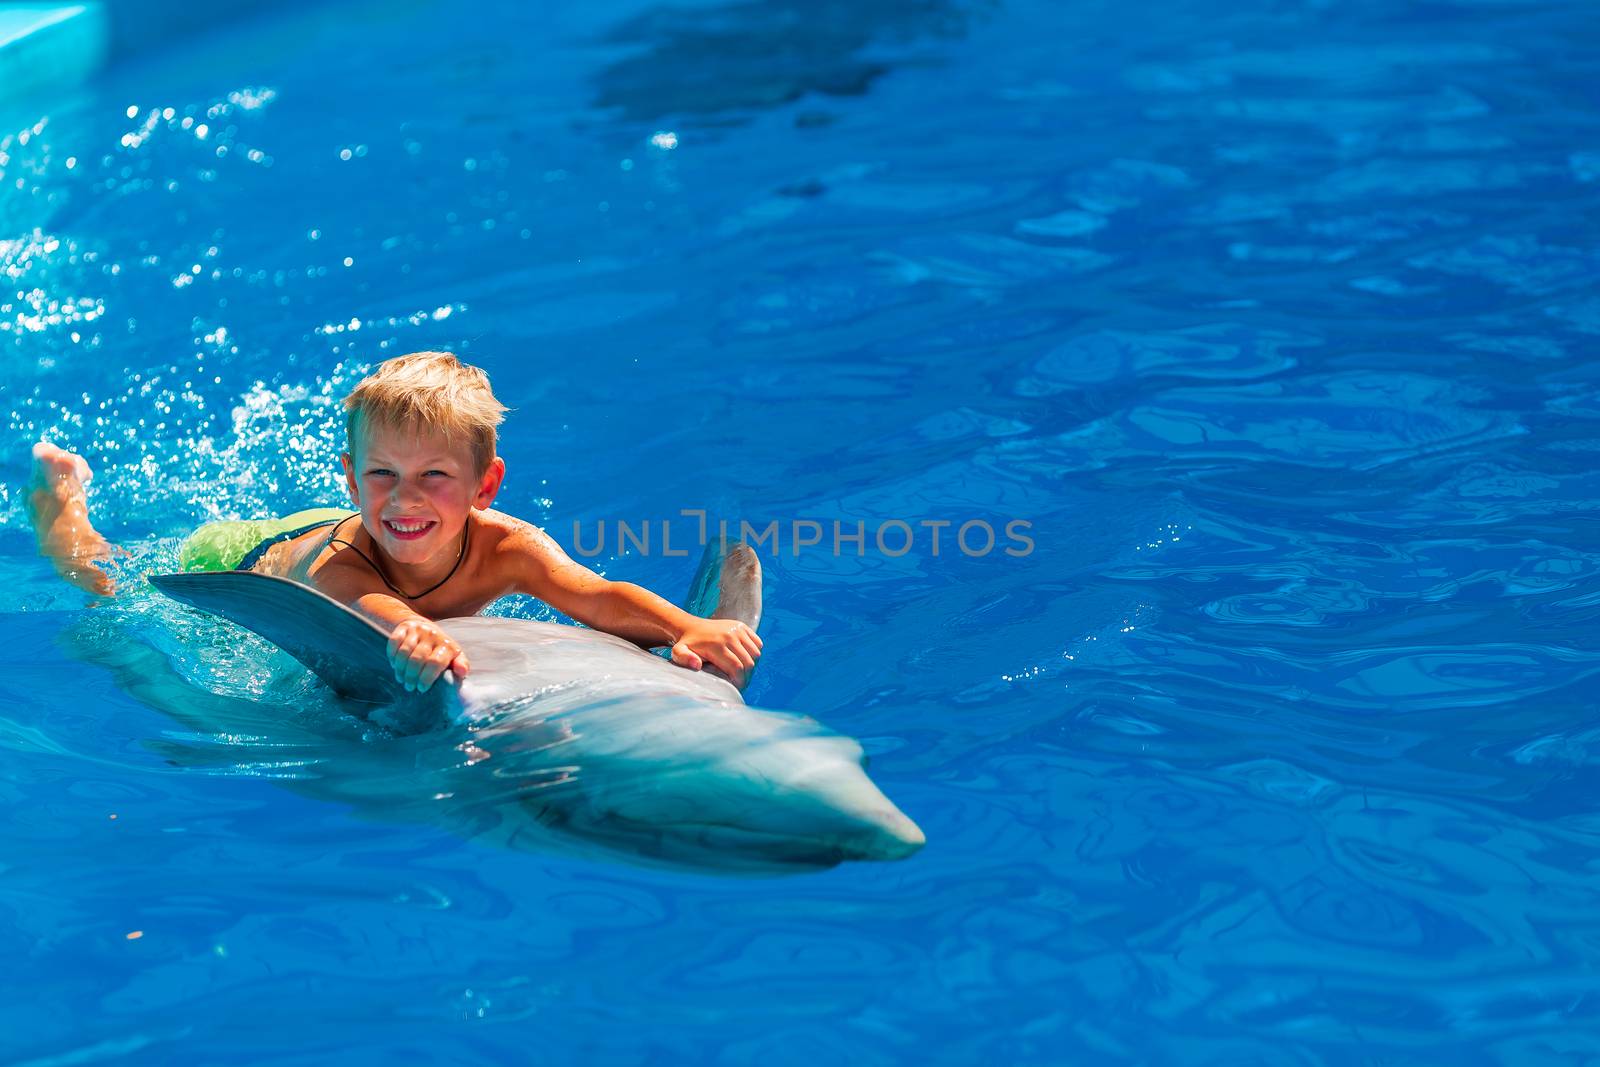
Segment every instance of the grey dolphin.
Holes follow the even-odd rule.
[[[688,671],[613,635],[575,626],[487,616],[439,620],[469,655],[473,671],[458,685],[442,680],[426,693],[407,693],[396,681],[386,656],[387,634],[377,625],[312,588],[250,571],[152,575],[149,581],[166,595],[244,626],[285,650],[371,719],[405,734],[447,729],[466,732],[467,747],[483,761],[458,773],[455,789],[480,790],[511,803],[539,830],[533,840],[565,835],[673,866],[759,872],[821,868],[847,860],[903,859],[924,845],[924,834],[867,778],[861,746],[802,715],[747,707],[737,686],[711,671]],[[749,545],[735,545],[724,558],[713,543],[692,586],[689,608],[698,613],[759,623],[759,563]]]

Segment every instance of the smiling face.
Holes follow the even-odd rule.
[[[471,445],[412,429],[369,423],[363,418],[355,435],[354,452],[342,456],[352,502],[360,509],[363,525],[379,549],[399,565],[419,567],[440,563],[453,564],[461,547],[460,536],[473,508],[488,508],[497,493],[504,471],[504,463],[497,456],[482,474],[478,474]]]

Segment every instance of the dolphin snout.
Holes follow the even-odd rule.
[[[923,847],[926,842],[925,834],[916,823],[902,813],[895,811],[892,818],[884,828],[883,842],[885,846],[882,858],[889,859],[899,859],[912,855]]]
[[[862,828],[844,842],[848,858],[868,860],[897,860],[906,858],[921,849],[927,840],[919,826],[897,809],[891,807],[861,814]]]
[[[809,831],[816,842],[835,848],[844,858],[866,860],[897,860],[912,855],[927,843],[923,831],[885,796],[865,773],[859,746],[836,737],[814,737],[767,749],[768,759],[776,755],[784,760],[781,771],[765,775],[767,780],[782,783],[779,792],[791,814],[787,820],[799,836]]]

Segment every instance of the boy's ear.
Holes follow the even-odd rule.
[[[355,505],[360,506],[357,478],[356,480],[353,458],[349,451],[341,453],[340,459],[345,473],[347,485],[351,501]]]
[[[496,497],[504,478],[505,466],[504,460],[497,456],[491,462],[481,479],[473,504],[476,509],[487,509]]]

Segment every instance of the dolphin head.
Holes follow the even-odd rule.
[[[890,860],[908,857],[925,844],[923,832],[882,793],[866,774],[863,750],[853,739],[832,733],[809,717],[744,706],[657,696],[643,710],[624,698],[602,708],[589,702],[561,734],[561,744],[500,754],[530,770],[537,764],[562,768],[558,787],[526,789],[521,798],[526,811],[547,828],[660,863],[747,873],[769,873],[829,867],[848,860]],[[530,735],[529,722],[515,714],[482,737],[487,749],[501,736],[519,741]]]

